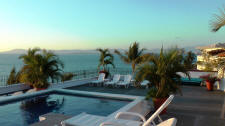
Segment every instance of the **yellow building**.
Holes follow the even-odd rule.
[[[206,68],[205,64],[208,64],[206,63],[214,60],[217,60],[219,58],[225,58],[225,43],[217,43],[219,44],[208,45],[210,46],[197,47],[197,50],[198,48],[201,52],[201,54],[197,56],[197,61],[200,62],[201,62],[201,64],[197,64],[197,69],[200,70],[204,70]],[[217,68],[212,69],[215,71],[218,71]]]

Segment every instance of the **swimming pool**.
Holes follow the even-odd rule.
[[[193,85],[199,86],[203,80],[200,78],[189,78],[191,79],[187,78],[181,78],[182,82],[182,84]]]
[[[63,93],[56,92],[53,92],[42,95],[30,97],[14,100],[10,102],[6,102],[0,103],[0,125],[3,126],[27,126],[31,124],[39,121],[39,116],[50,112],[59,113],[74,116],[81,113],[81,112],[85,112],[91,114],[106,116],[107,116],[118,110],[124,106],[130,103],[132,100],[127,99],[109,98],[99,97],[88,95],[87,96],[75,94]]]

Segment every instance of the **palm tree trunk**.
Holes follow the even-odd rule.
[[[103,71],[105,71],[105,65],[103,65]]]
[[[132,71],[133,75],[135,71],[135,64],[136,63],[132,62]]]

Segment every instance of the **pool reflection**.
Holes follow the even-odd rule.
[[[26,100],[21,102],[20,109],[21,107],[21,112],[24,122],[24,124],[31,124],[39,121],[39,116],[50,112],[56,112],[61,108],[63,107],[65,101],[64,97],[60,99],[51,99],[49,95],[45,96],[43,96],[31,99]]]

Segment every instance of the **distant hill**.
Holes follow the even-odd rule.
[[[200,52],[197,48],[196,50],[196,47],[183,47],[183,48],[186,52],[191,51],[196,54],[198,54]],[[156,49],[147,50],[147,52],[158,53],[160,53],[161,48],[160,50],[160,48],[156,48]],[[165,49],[167,49],[166,47]]]
[[[94,54],[98,53],[98,51],[94,50],[50,50],[57,54]],[[28,51],[24,49],[13,49],[13,50],[2,52],[0,52],[0,54],[24,54]],[[194,47],[185,47],[185,49],[184,47],[185,51],[193,51],[194,53],[198,53],[199,51]],[[145,50],[146,53],[160,53],[160,48],[156,48],[156,49]],[[127,51],[124,49],[118,49],[119,51],[123,52]],[[109,49],[111,53],[114,53],[114,50],[116,49]]]
[[[50,50],[53,52],[57,54],[86,54],[99,53],[95,50]],[[24,54],[28,51],[24,49],[13,49],[13,50],[2,52],[0,52],[0,54]]]
[[[27,50],[21,49],[13,49],[13,50],[2,52],[0,52],[0,54],[22,54],[26,53]]]

